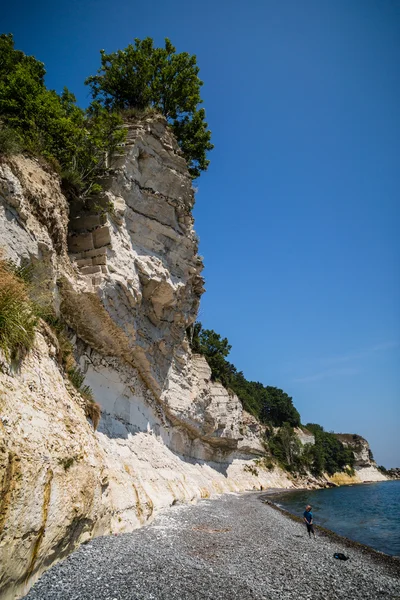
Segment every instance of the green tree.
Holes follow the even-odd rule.
[[[227,361],[226,358],[231,350],[231,346],[228,342],[227,338],[223,338],[213,330],[202,329],[201,323],[196,323],[189,335],[192,335],[192,350],[197,353],[204,355],[211,369],[213,379],[220,382],[225,386],[229,386],[233,373],[237,371],[234,366]]]
[[[272,435],[269,440],[269,445],[271,452],[285,469],[298,471],[299,470],[301,459],[301,444],[293,429],[289,423],[285,422],[279,429],[276,435]]]
[[[350,448],[344,446],[334,434],[324,431],[323,427],[317,424],[308,423],[305,427],[315,435],[314,458],[312,465],[312,469],[314,473],[319,475],[325,472],[331,475],[342,470],[348,466],[352,469],[354,462],[354,455]]]
[[[202,329],[201,323],[196,323],[187,331],[193,352],[203,354],[211,368],[213,378],[221,382],[235,392],[241,401],[245,409],[263,422],[276,426],[280,426],[287,421],[292,427],[300,426],[300,416],[293,404],[292,398],[280,389],[275,387],[265,386],[259,382],[248,381],[244,376],[243,372],[238,372],[234,365],[227,360],[231,347],[227,338],[223,338],[213,330],[206,330]]]
[[[262,405],[260,417],[265,422],[269,422],[276,426],[280,426],[283,422],[287,422],[292,426],[300,426],[300,415],[294,406],[291,398],[282,390],[276,387],[266,386],[266,398]]]
[[[105,171],[108,159],[125,137],[121,117],[94,102],[86,113],[77,106],[75,97],[66,87],[60,96],[53,90],[48,90],[44,83],[45,69],[43,64],[32,56],[27,56],[15,48],[12,34],[1,34],[0,39],[0,119],[2,128],[15,133],[21,141],[22,149],[58,161],[63,173],[63,179],[67,190],[71,196],[86,197],[100,190],[99,181]]]
[[[205,155],[214,147],[211,143],[211,133],[205,120],[205,110],[198,107],[202,102],[200,90],[203,83],[198,76],[199,72],[196,57],[185,52],[177,53],[170,40],[166,39],[164,48],[155,48],[152,39],[148,37],[143,40],[137,39],[124,49],[108,54],[101,50],[101,66],[96,75],[90,76],[85,83],[91,87],[93,98],[105,107],[114,110],[121,110],[135,108],[142,109],[152,107],[166,117],[176,137],[188,164],[189,171],[193,178],[198,177],[202,171],[207,169],[209,162]]]

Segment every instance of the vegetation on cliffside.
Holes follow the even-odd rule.
[[[45,68],[42,62],[14,48],[14,40],[12,34],[0,34],[0,154],[12,154],[24,152],[43,157],[60,173],[64,190],[69,198],[86,201],[100,192],[102,179],[111,164],[111,158],[124,141],[126,133],[122,123],[125,109],[145,109],[150,107],[165,116],[177,138],[192,177],[198,177],[209,165],[206,154],[213,147],[210,141],[211,135],[206,122],[204,109],[198,107],[202,102],[200,95],[201,81],[198,76],[199,69],[195,57],[185,53],[178,54],[168,39],[164,48],[155,48],[151,39],[135,40],[135,45],[108,55],[101,51],[101,67],[96,75],[89,77],[86,82],[92,89],[93,100],[86,111],[77,105],[75,96],[66,88],[59,94],[45,86]]]
[[[220,382],[226,387],[236,393],[246,410],[253,415],[261,422],[277,427],[286,422],[293,427],[300,426],[300,415],[293,405],[292,398],[280,389],[272,386],[265,386],[259,382],[248,381],[242,372],[237,371],[236,367],[227,360],[231,347],[227,338],[223,338],[213,330],[203,329],[201,323],[197,322],[188,333],[192,351],[204,355],[211,369],[213,379]]]
[[[354,462],[353,452],[348,448],[332,433],[325,432],[322,426],[315,424],[308,424],[305,429],[315,436],[315,444],[302,445],[293,428],[301,426],[300,415],[294,405],[291,397],[282,390],[278,388],[247,380],[242,372],[238,372],[235,366],[227,360],[231,347],[227,338],[223,338],[213,330],[203,329],[201,323],[197,322],[187,331],[192,351],[205,357],[211,369],[213,379],[220,382],[238,396],[244,408],[266,426],[266,445],[271,454],[283,468],[294,473],[311,472],[315,475],[321,475],[324,471],[331,475],[346,468],[352,469]]]
[[[32,304],[28,295],[25,282],[14,273],[7,262],[0,258],[0,349],[7,360],[16,359],[25,353],[32,347],[35,334],[35,329],[38,320],[33,310]]]
[[[336,434],[330,432],[326,432],[322,426],[318,424],[308,423],[306,426],[307,430],[313,433],[315,437],[315,443],[312,449],[312,454],[313,460],[311,466],[314,472],[318,474],[326,472],[332,476],[335,472],[342,471],[347,467],[352,471],[354,463],[354,456],[353,451],[339,440]]]
[[[199,69],[195,56],[185,52],[177,53],[170,40],[166,38],[164,48],[155,48],[152,39],[148,37],[143,40],[137,39],[124,49],[108,54],[101,50],[101,66],[96,75],[88,77],[86,82],[91,88],[94,102],[111,111],[122,111],[132,109],[146,109],[150,107],[165,117],[169,123],[188,164],[189,171],[193,178],[198,177],[202,171],[207,169],[209,162],[205,154],[213,148],[211,141],[211,133],[205,120],[205,110],[198,107],[203,101],[200,95],[200,89],[203,83],[198,77]]]
[[[125,49],[107,54],[102,49],[100,67],[96,75],[89,76],[85,83],[90,86],[93,99],[86,111],[77,106],[75,96],[65,87],[61,95],[45,87],[45,66],[34,57],[15,49],[12,34],[1,34],[0,39],[0,155],[24,152],[44,158],[60,173],[64,191],[69,198],[87,202],[101,191],[101,183],[111,164],[111,158],[126,138],[122,118],[137,110],[144,111],[150,108],[165,117],[178,142],[192,177],[198,177],[208,166],[207,152],[213,148],[200,93],[203,83],[199,78],[199,69],[195,56],[178,52],[167,38],[163,48],[155,48],[151,38],[137,39]],[[306,470],[319,474],[325,471],[331,474],[353,464],[351,450],[317,424],[307,426],[315,435],[316,445],[301,445],[293,430],[301,425],[300,416],[291,397],[279,388],[248,380],[227,358],[231,349],[228,340],[196,323],[188,333],[193,351],[204,355],[210,366],[213,379],[220,382],[238,396],[245,409],[266,426],[266,444],[277,461],[285,468],[294,472]],[[52,317],[39,312],[29,297],[29,286],[3,262],[0,266],[0,348],[7,358],[17,357],[32,346],[38,318],[46,319],[59,341],[62,368],[92,410],[91,417],[95,424],[98,417],[90,389],[83,385],[83,376],[66,350],[65,325]]]
[[[46,332],[46,328],[51,331],[52,342],[57,344],[57,359],[61,370],[80,394],[84,402],[85,415],[91,419],[96,430],[101,414],[101,408],[94,400],[91,388],[84,384],[84,377],[75,361],[72,346],[66,334],[66,324],[54,316],[52,311],[33,300],[32,267],[15,266],[11,261],[7,261],[0,257],[0,353],[7,362],[14,361],[18,363],[34,345],[36,331],[39,326]]]
[[[0,42],[0,153],[13,153],[24,151],[36,156],[44,156],[61,175],[65,190],[70,197],[79,197],[83,199],[100,191],[101,187],[99,182],[107,164],[107,158],[124,139],[124,132],[121,128],[122,118],[114,112],[107,110],[98,104],[93,104],[86,112],[77,106],[75,97],[66,87],[60,95],[45,86],[45,67],[40,61],[14,48],[13,35],[1,34]]]

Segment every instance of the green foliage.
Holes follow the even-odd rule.
[[[262,422],[272,423],[275,426],[279,426],[283,422],[287,422],[292,426],[300,426],[300,415],[293,405],[292,398],[282,390],[276,387],[266,386],[264,389],[266,393],[266,396],[261,408],[261,412],[260,417]]]
[[[259,459],[255,459],[255,464],[261,468],[263,468],[267,470],[273,470],[275,466],[275,465],[272,459],[269,456],[265,456]]]
[[[48,90],[44,84],[45,69],[43,63],[15,49],[12,35],[1,34],[0,39],[0,117],[2,124],[0,135],[0,150],[4,153],[14,153],[19,150],[28,151],[35,155],[41,155],[48,159],[50,163],[60,165],[63,172],[66,192],[73,197],[86,198],[97,193],[101,190],[99,182],[106,169],[109,158],[125,138],[125,133],[121,127],[123,119],[94,102],[86,113],[77,106],[75,96],[65,88],[60,96],[53,90]]]
[[[35,334],[35,329],[37,322],[37,318],[33,311],[31,302],[28,296],[25,283],[12,272],[9,265],[4,261],[0,259],[0,348],[7,359],[14,359],[19,358],[32,347]]]
[[[332,476],[335,472],[345,471],[350,476],[354,475],[353,465],[354,461],[353,453],[340,442],[333,433],[325,432],[321,426],[316,424],[308,424],[307,428],[315,434],[315,444],[308,443],[302,446],[292,427],[285,422],[275,435],[270,433],[268,440],[268,446],[271,453],[278,461],[281,467],[293,473],[302,473],[311,472],[318,477],[325,472]]]
[[[73,385],[86,400],[93,401],[93,392],[89,386],[83,384],[85,377],[81,370],[77,367],[71,367],[67,373],[69,379]]]
[[[211,133],[208,129],[208,125],[205,119],[205,110],[202,108],[193,112],[191,118],[186,115],[180,120],[176,119],[173,124],[172,128],[184,156],[188,163],[188,167],[192,178],[196,178],[200,176],[201,172],[207,170],[210,161],[206,158],[207,156],[206,151],[212,150],[214,146],[210,143]]]
[[[283,390],[272,386],[265,386],[259,382],[253,382],[246,380],[242,372],[235,372],[229,385],[241,400],[246,410],[255,416],[263,423],[269,423],[275,426],[279,426],[286,421],[293,427],[300,425],[300,416],[293,404],[292,398],[287,395]]]
[[[91,87],[93,98],[107,109],[116,110],[138,109],[144,110],[150,107],[165,116],[174,132],[188,164],[189,170],[193,178],[198,177],[202,171],[207,169],[209,163],[205,154],[214,147],[210,142],[211,134],[205,121],[205,110],[198,108],[201,103],[200,90],[203,83],[198,77],[199,69],[195,57],[185,52],[176,54],[176,49],[167,38],[164,48],[155,48],[152,39],[148,37],[143,40],[137,39],[124,49],[108,54],[101,50],[101,66],[96,75],[89,77],[85,82]]]
[[[325,432],[322,426],[315,424],[309,424],[305,427],[315,435],[315,444],[306,444],[302,446],[293,428],[300,426],[300,416],[293,404],[292,398],[279,388],[264,385],[259,382],[248,381],[227,359],[231,348],[227,338],[223,338],[213,330],[203,329],[201,323],[195,323],[187,332],[192,351],[204,355],[211,369],[213,379],[220,382],[237,394],[245,409],[270,427],[266,430],[266,448],[283,468],[294,473],[305,473],[309,470],[318,476],[325,472],[331,475],[346,468],[351,474],[354,462],[353,452],[347,447],[332,433]],[[280,427],[275,434],[272,427]]]
[[[17,154],[21,152],[23,146],[22,141],[20,136],[17,132],[12,129],[8,127],[0,128],[0,154],[6,155],[10,155]]]
[[[284,469],[295,472],[301,470],[302,463],[301,458],[301,444],[293,429],[289,423],[285,422],[279,429],[277,433],[271,435],[268,441],[269,447],[272,454]]]
[[[308,423],[305,427],[315,435],[315,444],[312,448],[311,456],[312,454],[311,469],[317,476],[325,472],[332,476],[335,472],[343,471],[348,466],[351,473],[354,463],[354,456],[352,450],[344,445],[333,433],[324,432],[324,428],[317,424]]]
[[[68,191],[70,196],[81,199],[98,194],[102,190],[101,180],[107,169],[112,164],[111,160],[115,152],[125,140],[126,133],[122,125],[122,119],[116,112],[110,112],[95,101],[89,108],[87,116],[84,121],[83,133],[74,153],[70,155],[69,160],[64,162],[65,167],[62,172],[63,185]]]
[[[202,328],[201,323],[196,323],[189,334],[191,339],[191,345],[193,352],[204,355],[211,369],[213,379],[220,382],[227,387],[231,384],[232,374],[236,369],[226,359],[231,349],[231,345],[228,342],[227,338],[223,338],[213,330],[206,330]]]
[[[31,263],[22,263],[18,265],[11,260],[7,260],[4,264],[7,270],[21,280],[27,285],[29,285],[32,279],[33,268]]]
[[[68,369],[68,377],[71,382],[76,389],[79,391],[84,381],[84,375],[79,368],[75,367]]]
[[[265,386],[261,383],[248,381],[244,376],[242,372],[238,372],[234,365],[225,359],[232,348],[227,339],[222,337],[213,330],[203,330],[201,323],[196,323],[187,332],[193,352],[204,355],[211,369],[213,379],[220,382],[237,394],[245,409],[264,423],[269,423],[275,426],[279,426],[286,422],[293,426],[298,426],[300,422],[300,415],[293,405],[292,398],[280,389],[272,386]]]

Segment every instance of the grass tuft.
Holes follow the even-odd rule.
[[[27,292],[26,283],[19,277],[13,273],[7,261],[0,258],[0,348],[3,352],[7,360],[22,358],[33,345],[35,334],[35,328],[39,319],[34,313],[32,305]]]
[[[84,379],[84,375],[78,367],[72,367],[67,372],[70,381],[84,399],[85,401],[85,415],[92,421],[94,429],[96,430],[101,416],[101,408],[99,404],[94,401],[92,389],[88,385],[83,385]]]
[[[65,323],[55,314],[54,310],[50,304],[42,304],[32,301],[28,295],[31,288],[33,269],[33,265],[17,266],[12,262],[4,260],[0,253],[0,349],[7,360],[21,358],[30,350],[33,345],[35,334],[35,329],[40,319],[46,322],[57,339],[58,343],[58,363],[67,375],[70,381],[85,401],[85,415],[92,421],[94,429],[97,429],[101,414],[101,406],[94,401],[92,388],[84,384],[84,374],[77,366],[73,354],[73,347],[67,335]]]

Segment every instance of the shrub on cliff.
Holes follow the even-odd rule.
[[[26,289],[26,284],[12,272],[8,263],[0,259],[0,348],[7,359],[18,358],[31,348],[33,344],[37,319],[33,311],[31,302]]]
[[[124,132],[121,128],[122,121],[119,116],[95,103],[86,112],[77,106],[75,96],[65,88],[60,96],[53,90],[46,89],[45,82],[45,65],[32,56],[27,56],[15,48],[12,34],[0,34],[0,153],[12,153],[22,150],[37,155],[41,155],[59,164],[64,175],[69,195],[83,197],[98,192],[100,188],[98,183],[107,165],[107,159],[124,138]]]
[[[16,131],[7,127],[0,127],[0,154],[7,155],[11,155],[20,153],[22,149],[22,140]]]
[[[196,323],[193,327],[191,338],[191,342],[192,352],[204,355],[211,369],[213,379],[228,387],[231,382],[233,371],[236,370],[226,359],[231,349],[231,346],[226,338],[221,338],[221,336],[213,330],[207,330],[202,328],[201,323]]]
[[[96,75],[90,76],[85,82],[91,87],[93,98],[108,109],[117,110],[152,107],[167,118],[186,159],[192,178],[198,177],[202,171],[207,169],[209,162],[205,154],[214,147],[210,142],[211,134],[205,121],[205,110],[198,107],[202,102],[200,95],[200,89],[203,83],[198,77],[199,69],[195,57],[185,52],[176,54],[176,49],[167,38],[164,48],[154,48],[152,39],[148,37],[143,40],[137,39],[124,49],[108,54],[101,50],[101,66]]]
[[[344,445],[335,434],[326,432],[321,425],[308,423],[306,427],[315,435],[315,443],[302,446],[293,428],[300,426],[300,415],[293,404],[293,399],[281,389],[270,386],[265,386],[259,382],[249,381],[227,360],[231,347],[227,338],[223,338],[213,330],[203,329],[201,323],[197,322],[188,329],[187,334],[192,351],[203,355],[210,366],[213,380],[218,381],[235,392],[242,403],[244,408],[265,424],[270,425],[266,433],[269,450],[282,467],[294,473],[304,473],[311,470],[316,476],[326,472],[331,475],[349,468],[348,472],[352,473],[354,458],[352,450]],[[281,428],[275,434],[271,426]]]

